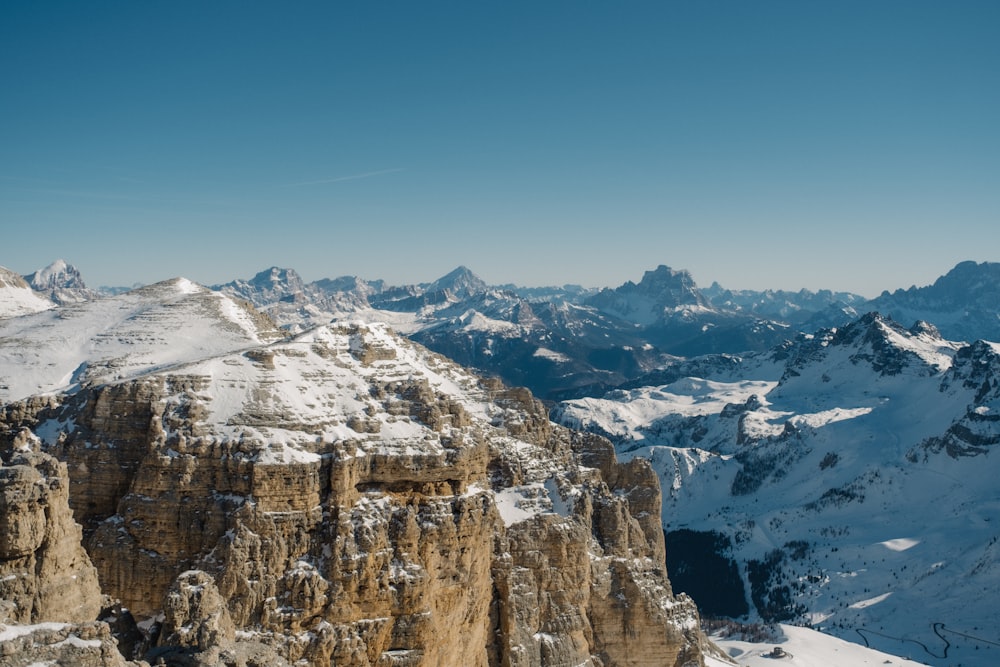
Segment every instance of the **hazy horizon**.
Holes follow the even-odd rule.
[[[656,270],[659,266],[641,270],[638,275],[626,279],[620,283],[601,285],[590,285],[568,281],[539,284],[530,284],[516,281],[496,281],[488,279],[471,267],[461,264],[426,279],[406,279],[398,282],[390,281],[375,275],[337,274],[317,276],[304,275],[293,266],[278,266],[274,265],[263,267],[248,275],[232,276],[224,280],[210,281],[203,281],[181,274],[165,276],[149,282],[135,281],[129,283],[109,284],[105,283],[97,284],[89,279],[85,268],[63,258],[57,258],[45,266],[41,266],[27,271],[22,271],[0,264],[1,267],[25,276],[44,269],[58,261],[63,261],[79,270],[86,285],[90,288],[124,288],[146,285],[178,278],[185,278],[208,287],[218,286],[237,280],[251,280],[258,274],[273,268],[295,271],[307,283],[350,276],[370,281],[383,280],[390,286],[399,286],[428,284],[446,276],[453,271],[464,267],[491,286],[513,285],[519,288],[558,288],[570,286],[578,286],[589,289],[616,288],[628,282],[639,283],[645,273]],[[828,290],[834,292],[852,292],[834,287],[821,287],[817,288],[801,287],[786,288],[782,287],[751,288],[746,286],[725,284],[713,279],[702,281],[696,275],[690,274],[699,289],[711,287],[716,282],[724,289],[760,291],[771,290],[776,291],[797,292],[804,289],[814,292],[821,290]],[[851,293],[868,298],[874,298],[886,291],[891,292],[912,287],[926,287],[955,267],[951,265],[928,283],[914,283],[888,286],[873,294]],[[669,266],[674,271],[688,270],[683,267]]]

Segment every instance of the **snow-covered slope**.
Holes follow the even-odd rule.
[[[64,391],[88,382],[104,382],[135,377],[147,372],[261,344],[283,336],[270,321],[232,299],[182,278],[177,278],[106,299],[62,307],[0,321],[0,404],[34,395]]]
[[[807,623],[841,637],[935,665],[992,665],[1000,662],[1000,606],[989,592],[1000,590],[1000,450],[1000,346],[983,342],[968,346],[943,340],[931,326],[919,324],[908,330],[873,313],[839,330],[824,332],[766,357],[746,357],[744,376],[726,364],[713,379],[712,364],[704,364],[705,376],[565,403],[554,412],[560,421],[612,436],[621,455],[647,457],[658,471],[664,491],[664,527],[668,534],[668,569],[676,586],[716,613],[740,613],[738,600],[749,600],[753,617]],[[732,571],[735,590],[699,592],[686,586],[724,578]],[[711,543],[713,555],[698,551],[698,544]]]
[[[50,309],[54,304],[49,300],[34,292],[25,280],[17,274],[3,267],[0,267],[0,319],[18,316]]]
[[[778,665],[785,667],[863,667],[867,666],[898,667],[919,667],[926,664],[872,649],[806,628],[783,624],[779,626],[780,634],[771,642],[753,642],[717,635],[711,638],[741,667],[774,667]],[[732,667],[729,663],[707,655],[706,667]]]

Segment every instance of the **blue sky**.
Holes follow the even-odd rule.
[[[181,275],[209,285],[251,275],[271,265],[295,268],[308,280],[351,274],[399,283],[431,281],[462,263],[492,283],[617,285],[661,264],[690,270],[698,284],[760,289],[831,288],[876,296],[881,290],[928,284],[960,260],[1000,261],[1000,3],[991,1],[733,2],[107,2],[7,2],[0,11],[0,184],[1,264],[24,274],[61,257],[78,266],[91,285],[149,282]]]

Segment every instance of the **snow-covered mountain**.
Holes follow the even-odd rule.
[[[891,293],[887,291],[865,305],[865,310],[874,310],[885,314],[900,322],[923,320],[933,323],[947,338],[970,341],[981,339],[1000,341],[1000,263],[990,262],[979,263],[968,261],[960,263],[929,286],[898,289]]]
[[[224,285],[216,286],[217,290],[237,295],[258,306],[265,306],[279,302],[284,303],[302,303],[308,299],[306,284],[295,270],[276,267],[271,267],[260,272],[247,281],[238,279]]]
[[[101,296],[97,291],[89,289],[84,282],[80,270],[60,258],[46,267],[23,277],[33,290],[47,297],[57,304],[69,304],[92,300]]]
[[[672,317],[679,313],[684,314],[703,312],[709,309],[709,303],[697,287],[689,272],[683,270],[677,271],[661,264],[656,270],[646,271],[638,284],[630,281],[614,289],[607,288],[587,299],[587,303],[606,313],[616,315],[622,319],[641,325],[650,325]]]
[[[908,328],[871,313],[842,328],[823,331],[765,353],[687,361],[661,384],[611,392],[604,397],[567,401],[553,412],[559,422],[610,436],[621,456],[651,460],[662,481],[669,570],[676,587],[693,595],[705,613],[805,623],[841,637],[933,665],[994,665],[1000,660],[997,602],[991,593],[1000,590],[1000,458],[1000,345],[982,341],[969,345],[946,340],[924,322]]]
[[[162,368],[270,342],[284,336],[269,319],[240,302],[184,279],[179,278],[131,291],[119,296],[47,310],[38,313],[0,320],[0,404],[36,395],[75,391],[83,385],[129,379]]]
[[[32,290],[29,284],[19,275],[3,267],[0,267],[0,318],[7,318],[49,309],[54,306],[53,302]]]

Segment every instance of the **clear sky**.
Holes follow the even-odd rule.
[[[0,10],[0,265],[25,274],[61,257],[78,266],[89,285],[125,285],[182,275],[208,285],[246,277],[272,265],[294,268],[308,280],[352,274],[397,284],[430,281],[463,263],[490,283],[617,285],[661,264],[690,270],[698,284],[757,289],[831,288],[875,296],[882,290],[928,284],[963,259],[1000,262],[1000,2],[953,0],[557,2],[402,2],[124,1],[5,2]]]

